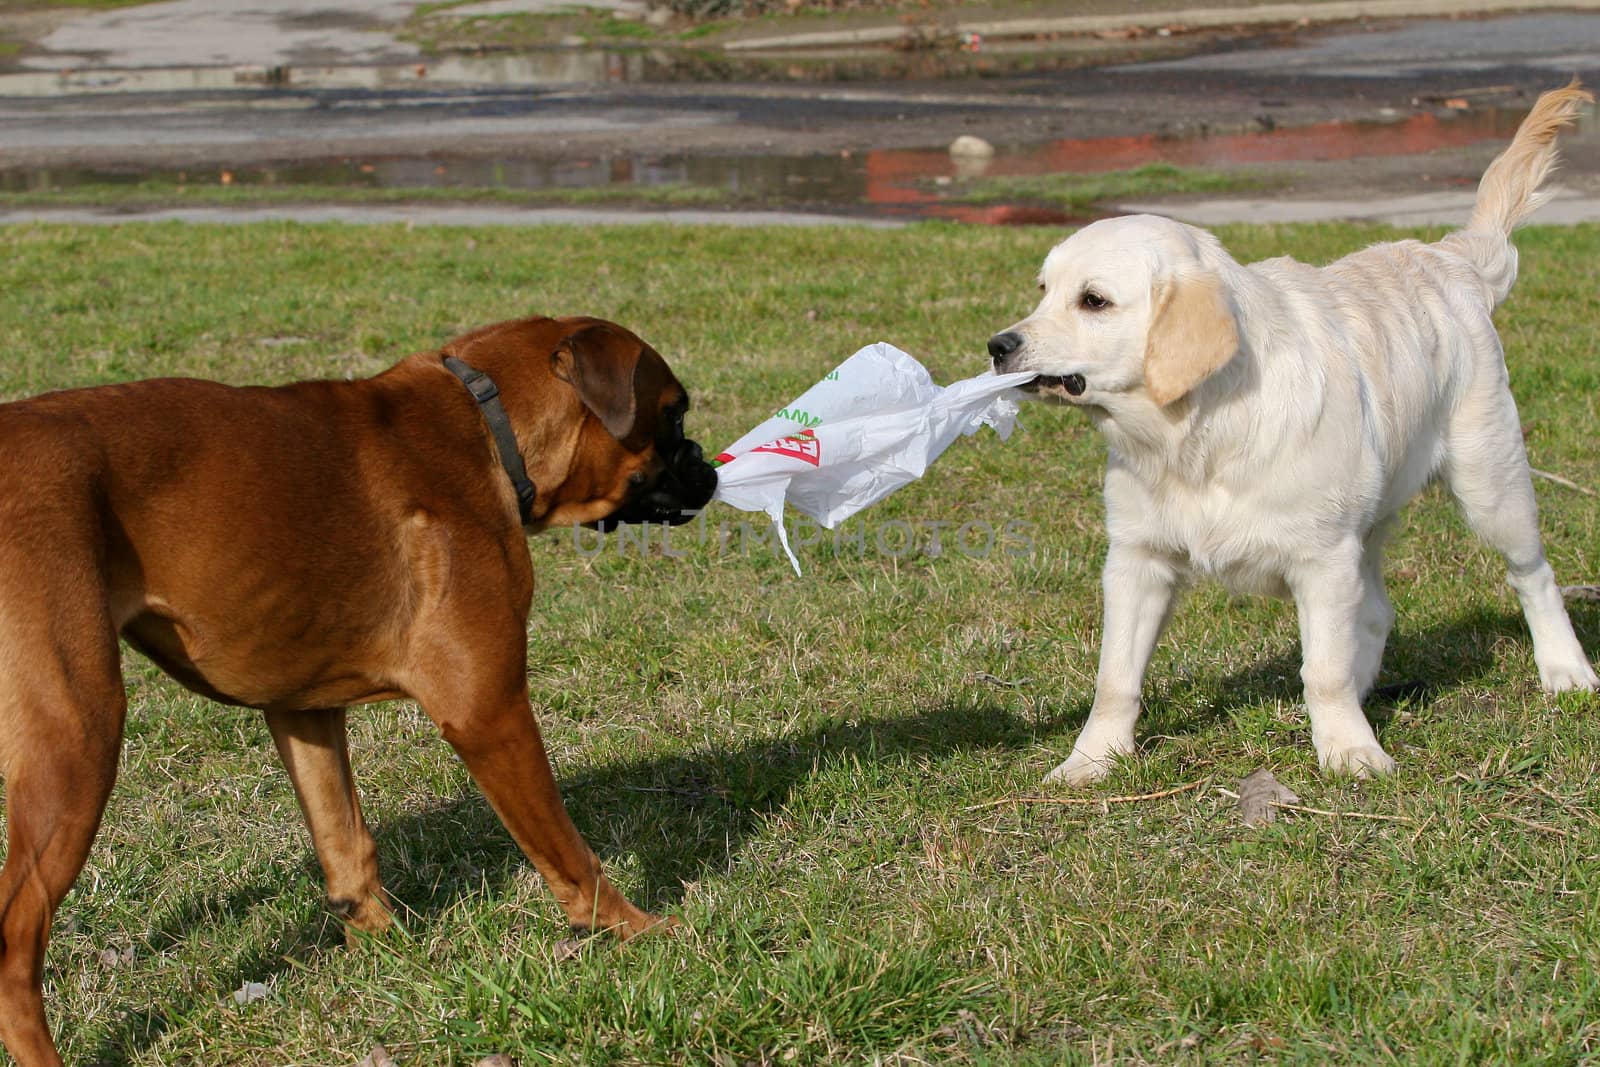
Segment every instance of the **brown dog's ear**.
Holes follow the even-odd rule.
[[[1239,348],[1237,322],[1225,298],[1219,277],[1210,273],[1175,278],[1158,294],[1156,310],[1147,340],[1144,375],[1148,393],[1157,404],[1163,407],[1181,398],[1230,361]]]
[[[552,369],[556,377],[572,385],[585,405],[615,438],[625,441],[632,435],[638,414],[635,378],[643,349],[642,344],[618,331],[595,325],[577,330],[559,343],[550,356]]]

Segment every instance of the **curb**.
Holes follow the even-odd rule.
[[[1134,28],[1147,29],[1173,28],[1202,29],[1236,25],[1334,22],[1373,18],[1446,17],[1541,10],[1600,10],[1600,0],[1567,0],[1552,5],[1548,0],[1332,0],[1326,3],[1274,3],[1248,7],[1175,9],[1166,11],[985,21],[961,21],[950,27],[950,32],[996,38],[1059,34],[1082,35]],[[721,46],[729,52],[819,48],[891,43],[916,34],[916,30],[896,25],[837,31],[824,31],[734,40]]]

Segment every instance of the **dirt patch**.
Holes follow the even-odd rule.
[[[0,72],[19,69],[23,58],[33,50],[37,42],[82,12],[71,10],[55,10],[10,12],[0,9]]]

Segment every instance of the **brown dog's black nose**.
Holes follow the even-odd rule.
[[[994,335],[989,339],[987,347],[993,361],[998,365],[1001,361],[1021,347],[1023,343],[1023,339],[1021,335],[1015,332],[1008,331]]]

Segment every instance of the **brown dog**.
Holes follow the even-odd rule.
[[[460,755],[512,836],[547,881],[574,927],[634,936],[658,922],[615,891],[564,810],[527,697],[525,638],[534,580],[524,534],[557,525],[680,520],[709,501],[716,475],[682,431],[688,397],[660,355],[630,332],[601,320],[534,318],[486,327],[366,380],[245,389],[175,378],[61,392],[0,406],[0,758],[7,789],[8,851],[0,879],[0,1038],[22,1067],[60,1064],[42,1011],[42,968],[51,917],[84,863],[115,776],[126,705],[119,661],[119,633],[186,686],[216,701],[262,709],[304,812],[333,904],[355,930],[381,931],[391,919],[350,772],[344,706],[398,697],[416,698]]]

